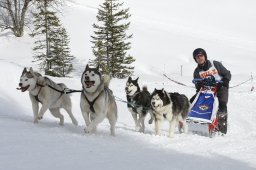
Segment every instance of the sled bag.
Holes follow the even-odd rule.
[[[190,112],[189,113],[188,118],[192,120],[201,121],[209,123],[213,123],[212,122],[216,116],[217,104],[216,105],[217,99],[212,92],[199,92],[196,97],[195,101],[192,104],[192,108]]]

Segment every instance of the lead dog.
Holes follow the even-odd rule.
[[[91,68],[87,65],[82,75],[81,81],[83,88],[81,95],[80,105],[82,114],[86,125],[85,132],[88,133],[96,132],[97,126],[100,122],[101,122],[107,117],[109,121],[110,125],[110,127],[111,135],[115,136],[115,126],[117,119],[117,108],[113,93],[109,88],[110,76],[105,75],[104,77],[99,71],[99,67],[95,68]]]
[[[175,128],[179,123],[179,131],[182,132],[187,133],[187,129],[186,118],[187,118],[190,107],[190,105],[187,97],[184,95],[177,93],[167,93],[164,89],[160,90],[155,89],[151,96],[151,105],[155,119],[155,130],[157,135],[160,135],[160,130],[162,121],[166,120],[169,121],[170,125],[169,130],[169,137],[174,137]]]
[[[57,84],[50,79],[46,77],[43,77],[40,73],[36,72],[35,73],[31,67],[29,71],[28,72],[26,68],[24,68],[20,78],[19,88],[16,89],[23,91],[21,92],[29,91],[29,93],[30,99],[32,103],[32,107],[34,115],[34,123],[38,123],[38,120],[42,119],[45,112],[49,109],[52,115],[55,117],[60,119],[60,125],[63,125],[64,121],[64,117],[60,112],[60,108],[62,108],[66,110],[70,117],[74,125],[78,125],[77,121],[74,117],[71,110],[72,110],[72,106],[70,96],[67,94],[63,94],[49,87],[49,85],[54,88],[60,91],[65,90],[63,89],[67,87],[63,84]],[[39,111],[39,103],[43,104]]]

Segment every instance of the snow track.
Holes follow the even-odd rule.
[[[89,169],[139,169],[167,169],[192,169],[234,169],[239,170],[252,169],[256,168],[255,158],[256,148],[254,143],[256,139],[255,124],[256,118],[254,112],[256,110],[255,99],[255,93],[243,92],[236,93],[231,91],[229,105],[229,122],[228,135],[224,136],[217,136],[213,139],[203,136],[190,134],[178,134],[172,139],[167,137],[168,129],[168,124],[163,124],[162,131],[164,136],[154,136],[154,126],[146,123],[146,134],[135,132],[132,118],[126,107],[126,103],[118,102],[119,115],[115,137],[109,136],[109,125],[106,120],[100,124],[97,134],[87,135],[83,132],[84,125],[79,106],[80,98],[80,94],[76,93],[72,94],[73,110],[75,116],[79,121],[79,126],[73,126],[67,114],[63,112],[66,119],[65,125],[62,127],[58,125],[58,121],[47,112],[44,119],[37,124],[33,124],[31,104],[27,93],[21,93],[15,90],[22,68],[11,63],[5,62],[1,62],[0,67],[12,70],[9,77],[2,75],[0,104],[1,111],[0,118],[0,131],[1,137],[0,144],[1,148],[0,155],[0,167],[4,167],[4,169],[58,169],[67,170],[72,168],[79,169],[86,167]],[[125,80],[114,80],[109,84],[113,90],[115,95],[125,99],[124,89]],[[79,78],[65,79],[55,79],[59,82],[63,82],[69,86],[76,87],[80,87],[80,82]],[[173,85],[166,85],[167,90],[170,87],[176,91],[184,91],[184,87]],[[190,89],[185,92],[189,97],[192,93]],[[155,83],[148,81],[150,86]],[[3,87],[9,87],[8,91]],[[241,101],[248,101],[242,104]],[[241,91],[246,89],[241,87]]]

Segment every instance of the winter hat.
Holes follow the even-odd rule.
[[[201,48],[198,48],[194,50],[193,55],[194,60],[197,62],[196,60],[196,56],[199,54],[203,54],[205,56],[205,60],[207,60],[207,54],[205,50]]]

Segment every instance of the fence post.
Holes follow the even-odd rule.
[[[251,90],[252,92],[254,90],[253,79],[253,75],[251,71],[251,81],[252,85]]]
[[[181,76],[183,76],[183,66],[181,64]]]

